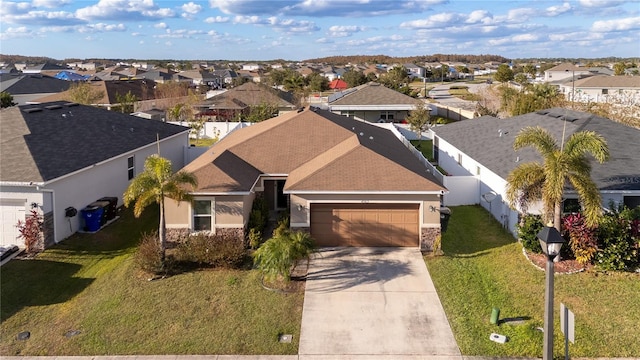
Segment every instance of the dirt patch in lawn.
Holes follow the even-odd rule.
[[[568,274],[580,272],[590,269],[593,265],[583,265],[574,259],[564,259],[554,264],[554,273],[559,274]],[[523,248],[523,253],[526,258],[536,267],[544,272],[546,266],[547,256],[544,254],[528,253]]]

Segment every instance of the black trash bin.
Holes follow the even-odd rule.
[[[441,232],[446,232],[450,216],[451,216],[451,209],[447,207],[442,207],[441,206],[440,211]]]
[[[116,197],[103,197],[99,199],[96,201],[101,202],[105,201],[109,202],[109,204],[105,210],[106,222],[115,218],[117,214],[117,208],[118,198]]]

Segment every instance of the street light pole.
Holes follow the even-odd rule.
[[[537,235],[540,242],[541,247],[547,258],[546,269],[545,304],[543,333],[543,360],[553,360],[554,327],[553,316],[554,288],[554,258],[559,254],[564,241],[558,230],[550,224],[542,229]]]

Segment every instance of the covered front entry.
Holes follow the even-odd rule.
[[[356,247],[360,246],[375,247],[419,247],[419,204],[311,204],[310,231],[318,246],[351,246]]]

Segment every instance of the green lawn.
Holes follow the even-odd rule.
[[[469,92],[468,87],[469,86],[452,86],[449,90],[449,92],[452,96],[457,97],[464,100],[473,101],[479,101],[480,97],[476,94]]]
[[[140,219],[136,219],[126,210],[119,220],[95,234],[77,234],[60,245],[46,251],[33,260],[13,260],[1,268],[1,324],[0,355],[83,355],[144,354],[297,354],[304,292],[285,294],[266,291],[258,284],[258,274],[251,270],[207,270],[187,272],[160,280],[150,281],[134,267],[133,256],[140,233],[152,230],[157,224],[157,210],[148,208]],[[278,343],[280,333],[293,334],[293,342],[289,344]],[[31,331],[29,340],[17,340],[16,335],[23,331]],[[79,334],[67,338],[65,333],[79,329]]]
[[[433,142],[432,140],[411,140],[410,142],[416,149],[420,151],[427,160],[432,161],[433,161],[433,150],[432,146]]]
[[[199,139],[195,139],[191,138],[190,141],[190,145],[192,145],[198,147],[209,147],[216,143],[216,139],[211,138]]]
[[[440,257],[427,256],[425,260],[463,355],[541,357],[543,333],[535,329],[543,326],[545,273],[533,267],[522,254],[521,247],[485,210],[478,206],[453,207],[448,230],[443,236],[442,245],[445,255]],[[640,342],[638,338],[640,319],[640,274],[622,273],[606,273],[590,271],[571,275],[556,275],[555,280],[555,335],[554,352],[557,357],[564,353],[564,339],[560,331],[558,313],[561,301],[575,314],[576,343],[570,345],[571,357],[640,357]],[[502,324],[498,326],[489,324],[492,307],[501,309],[500,318],[523,317],[529,319],[520,325]],[[492,332],[506,335],[510,338],[506,344],[497,344],[488,339]]]

